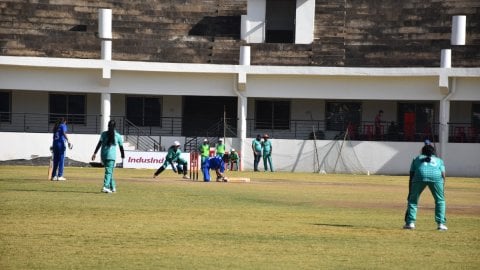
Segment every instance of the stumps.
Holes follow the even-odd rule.
[[[199,172],[199,166],[200,168],[199,161],[199,153],[195,151],[190,153],[190,179],[194,180],[198,180]]]

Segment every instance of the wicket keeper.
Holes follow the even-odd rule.
[[[180,143],[176,140],[174,143],[168,150],[167,156],[165,157],[165,161],[162,166],[160,166],[158,170],[154,173],[153,178],[155,178],[161,173],[170,165],[171,165],[174,172],[178,172],[179,174],[183,173],[183,178],[186,179],[191,179],[187,175],[188,168],[187,163],[187,161],[182,158],[181,157]],[[177,167],[175,167],[175,162],[177,163]]]

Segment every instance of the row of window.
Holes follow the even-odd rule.
[[[290,130],[291,114],[291,102],[286,100],[255,100],[255,129]],[[53,123],[60,117],[65,117],[70,124],[86,124],[86,95],[82,94],[49,94],[49,122]],[[126,117],[129,121],[138,126],[150,126],[161,127],[162,105],[162,99],[158,97],[126,96]],[[349,126],[360,126],[362,119],[362,102],[350,102],[328,101],[326,104],[326,117],[325,122],[327,130],[338,131],[343,131]],[[403,127],[410,123],[414,123],[414,129],[420,131],[430,128],[434,122],[434,103],[409,103],[398,103],[397,124],[399,127]],[[0,122],[11,122],[11,92],[0,92]],[[480,104],[472,104],[472,126],[480,129]]]

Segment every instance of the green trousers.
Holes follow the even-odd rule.
[[[105,167],[104,184],[104,188],[109,189],[113,191],[116,190],[116,185],[115,181],[113,177],[113,172],[115,165],[115,160],[104,160],[103,163]]]
[[[274,171],[272,163],[272,160],[271,153],[263,153],[263,157],[264,167],[265,171],[268,171],[268,169],[270,166],[270,171]],[[269,167],[267,166],[269,165]]]
[[[418,203],[420,196],[424,189],[428,186],[433,196],[435,203],[435,219],[436,223],[446,224],[446,220],[445,211],[446,207],[444,193],[444,182],[429,182],[417,181],[412,183],[411,188],[408,199],[408,203],[405,218],[405,223],[415,223],[417,214]]]

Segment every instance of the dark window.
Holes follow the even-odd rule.
[[[290,101],[277,101],[257,100],[255,103],[255,111],[256,115],[255,120],[255,129],[268,129],[285,130],[290,128]]]
[[[474,127],[476,129],[480,129],[480,104],[472,104],[472,127]]]
[[[294,43],[295,39],[295,26],[296,4],[296,0],[267,0],[266,5],[266,43]]]
[[[150,97],[128,96],[126,99],[126,113],[127,119],[135,125],[140,126],[161,126],[161,98]]]
[[[0,122],[6,122],[10,123],[11,121],[11,92],[0,92]]]
[[[349,125],[355,127],[359,127],[361,123],[361,112],[362,108],[361,103],[357,102],[326,102],[326,129],[333,131],[345,131]]]
[[[86,108],[86,95],[70,94],[49,94],[49,122],[52,123],[56,122],[60,117],[64,117],[68,123],[73,124],[85,124],[86,114],[85,116]]]

